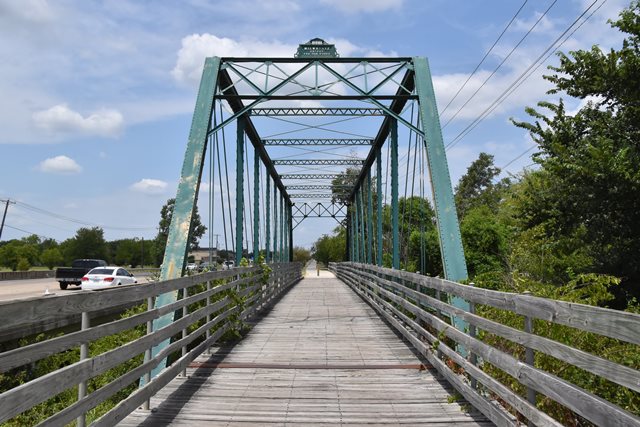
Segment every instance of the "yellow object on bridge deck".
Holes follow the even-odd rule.
[[[121,426],[194,425],[267,425],[271,426],[294,425],[383,425],[476,426],[493,425],[473,407],[467,412],[464,400],[451,403],[453,390],[446,382],[438,380],[434,371],[425,367],[408,346],[353,291],[327,271],[322,271],[320,277],[312,274],[292,288],[275,307],[257,323],[247,337],[232,348],[219,348],[210,355],[203,354],[187,369],[188,378],[176,378],[151,399],[152,412],[138,409],[121,422]]]

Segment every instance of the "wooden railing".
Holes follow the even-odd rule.
[[[468,402],[482,412],[497,425],[517,425],[520,420],[526,419],[530,425],[563,425],[536,406],[536,393],[541,394],[562,405],[587,420],[599,426],[640,426],[640,418],[620,407],[572,383],[536,366],[534,356],[545,354],[630,390],[632,394],[640,392],[640,371],[534,333],[533,320],[544,321],[543,327],[550,327],[554,324],[567,326],[614,339],[636,346],[640,345],[640,315],[632,313],[549,299],[477,288],[436,278],[364,264],[348,263],[330,264],[330,269],[373,307],[426,358],[429,362]],[[524,327],[520,329],[511,324],[503,324],[477,314],[475,307],[491,307],[517,314],[524,320]],[[481,333],[499,337],[524,347],[522,360],[503,348],[496,348],[479,338]],[[521,395],[489,374],[484,364],[489,364],[509,375],[519,383],[526,392]],[[461,310],[447,303],[449,295],[455,295],[469,301],[472,308],[471,313]],[[450,325],[450,316],[458,317],[469,323],[468,331],[461,331]]]
[[[161,282],[127,286],[101,291],[85,292],[0,303],[0,330],[42,321],[61,314],[82,314],[82,328],[77,331],[31,343],[0,354],[0,375],[20,375],[39,361],[80,348],[80,359],[67,366],[61,366],[8,390],[0,390],[0,424],[28,411],[47,410],[50,403],[61,393],[77,389],[79,397],[45,419],[36,415],[27,418],[48,425],[64,425],[77,419],[77,425],[84,425],[87,413],[125,389],[129,390],[118,404],[91,418],[97,418],[92,425],[114,425],[139,406],[148,406],[149,399],[170,381],[185,370],[190,363],[225,334],[269,304],[282,292],[301,279],[302,264],[297,263],[269,264],[270,273],[257,266],[212,272]],[[91,314],[114,306],[137,300],[141,304],[126,317],[90,327]],[[115,345],[100,354],[90,356],[89,347],[97,341],[133,330],[139,331],[137,338],[124,342],[114,339]],[[154,307],[155,298],[162,293],[179,291],[182,297],[174,303],[160,307]],[[179,313],[178,319],[164,328],[151,330],[153,320],[171,313]],[[124,372],[104,385],[94,379],[128,363]],[[149,373],[167,357],[170,362],[152,381]],[[151,347],[171,338],[172,342],[152,358]],[[142,387],[137,388],[140,378],[144,378]]]

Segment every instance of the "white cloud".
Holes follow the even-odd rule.
[[[72,159],[66,156],[61,155],[51,158],[49,158],[43,161],[38,165],[38,169],[42,172],[48,173],[65,174],[74,174],[82,172],[82,167]]]
[[[58,104],[46,110],[34,113],[32,117],[37,127],[53,134],[67,134],[78,133],[108,137],[112,137],[117,135],[121,132],[124,120],[122,115],[119,111],[110,109],[105,109],[97,111],[85,117],[79,113],[71,109],[65,104]]]
[[[50,7],[49,3],[45,0],[23,0],[19,2],[11,0],[0,0],[0,17],[5,17],[8,21],[15,20],[37,23],[47,22],[53,19],[53,12]]]
[[[167,182],[161,180],[145,178],[131,185],[130,188],[131,190],[142,193],[152,195],[156,195],[164,193],[168,186]]]
[[[534,24],[536,25],[532,32],[537,33],[546,33],[552,31],[554,31],[555,27],[554,23],[546,15],[542,17],[542,13],[536,11],[533,16],[529,20],[517,19],[514,22],[513,28],[518,31],[522,31],[524,32],[529,31]],[[541,20],[538,22],[536,21]]]
[[[403,0],[322,0],[321,2],[326,5],[333,7],[343,12],[349,13],[368,12],[380,12],[392,9],[398,9],[403,5]]]
[[[205,58],[215,56],[222,57],[226,56],[243,57],[259,56],[264,57],[293,57],[298,46],[275,42],[268,43],[256,41],[238,41],[224,37],[220,38],[207,32],[203,34],[193,34],[182,39],[182,46],[178,53],[177,63],[171,73],[175,79],[182,83],[197,84],[200,80]]]
[[[297,45],[282,43],[277,41],[269,42],[263,42],[251,40],[236,40],[224,37],[221,38],[208,33],[202,34],[193,34],[182,39],[182,46],[177,55],[177,62],[171,74],[178,82],[188,84],[196,87],[200,81],[205,58],[214,56],[223,57],[287,57],[292,58],[297,50]],[[397,56],[396,52],[384,53],[378,50],[356,45],[345,39],[330,39],[326,41],[335,44],[339,54],[344,57],[353,56],[371,57],[376,56]],[[296,79],[298,83],[313,82],[314,78],[313,72],[309,71]],[[288,64],[280,64],[279,67],[286,72],[295,72],[299,67]],[[260,74],[254,74],[251,79],[260,79]],[[334,65],[335,69],[340,70],[344,68],[339,65]],[[277,76],[279,72],[272,69],[272,73]],[[269,83],[278,82],[277,77]],[[331,89],[339,90],[337,85]],[[326,74],[322,69],[320,74]]]

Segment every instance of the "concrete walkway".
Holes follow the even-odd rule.
[[[243,426],[301,426],[368,425],[488,426],[492,424],[476,412],[466,413],[460,402],[449,403],[452,390],[437,380],[430,369],[426,369],[402,340],[352,291],[329,272],[323,270],[318,277],[314,265],[302,281],[289,291],[271,311],[257,323],[247,337],[232,348],[220,348],[211,356],[201,356],[188,371],[189,378],[176,378],[152,400],[153,412],[138,410],[120,424],[126,426],[198,425]]]

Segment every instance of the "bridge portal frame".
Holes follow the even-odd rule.
[[[461,282],[468,277],[451,184],[428,62],[423,57],[383,58],[221,58],[206,58],[188,141],[160,276],[162,281],[182,276],[186,263],[191,220],[196,206],[208,139],[233,122],[237,122],[236,173],[236,190],[236,263],[240,263],[243,252],[242,238],[244,195],[243,177],[244,169],[244,142],[247,137],[254,147],[254,256],[259,254],[258,238],[259,216],[257,175],[260,161],[266,166],[268,178],[273,180],[273,212],[274,218],[273,257],[280,261],[292,260],[294,222],[292,216],[293,203],[281,179],[327,179],[330,175],[279,174],[265,147],[265,141],[259,135],[250,117],[266,115],[359,115],[368,113],[384,118],[354,186],[346,204],[348,236],[347,248],[351,260],[373,263],[373,249],[371,169],[377,161],[377,263],[382,264],[381,205],[381,148],[389,138],[391,149],[392,263],[394,269],[400,269],[398,209],[398,122],[420,136],[426,149],[429,175],[431,179],[445,278]],[[257,109],[262,102],[274,100],[358,100],[367,102],[374,108],[357,110],[341,109]],[[418,102],[420,124],[414,124],[402,117],[403,108],[409,100]],[[216,101],[225,101],[231,108],[232,114],[218,123],[212,118]],[[155,305],[159,307],[177,301],[178,291],[159,296]],[[164,327],[173,321],[172,314],[154,320],[153,329]],[[333,93],[330,88],[338,82],[352,92],[348,94]],[[321,84],[318,80],[319,71],[332,76],[335,82]],[[459,308],[469,310],[468,302],[454,296],[452,303]],[[298,79],[304,74],[315,71],[315,82],[305,83]],[[356,68],[365,70],[361,75],[364,85],[349,75]],[[380,72],[384,77],[369,84],[369,70]],[[264,85],[259,85],[249,77],[256,74],[264,75]],[[345,73],[336,69],[336,64],[351,65],[351,70]],[[398,86],[394,94],[383,93],[387,85]],[[154,355],[169,344],[167,340],[154,348]],[[283,94],[282,90],[290,86],[298,87],[298,91]],[[464,330],[465,323],[454,318],[455,326]],[[296,71],[288,71],[283,64],[300,66]],[[349,144],[349,140],[333,140],[338,144]],[[354,145],[362,145],[364,141],[353,139]],[[314,144],[323,143],[318,138],[309,142]],[[156,371],[165,367],[163,362]],[[397,78],[404,72],[400,82]]]

